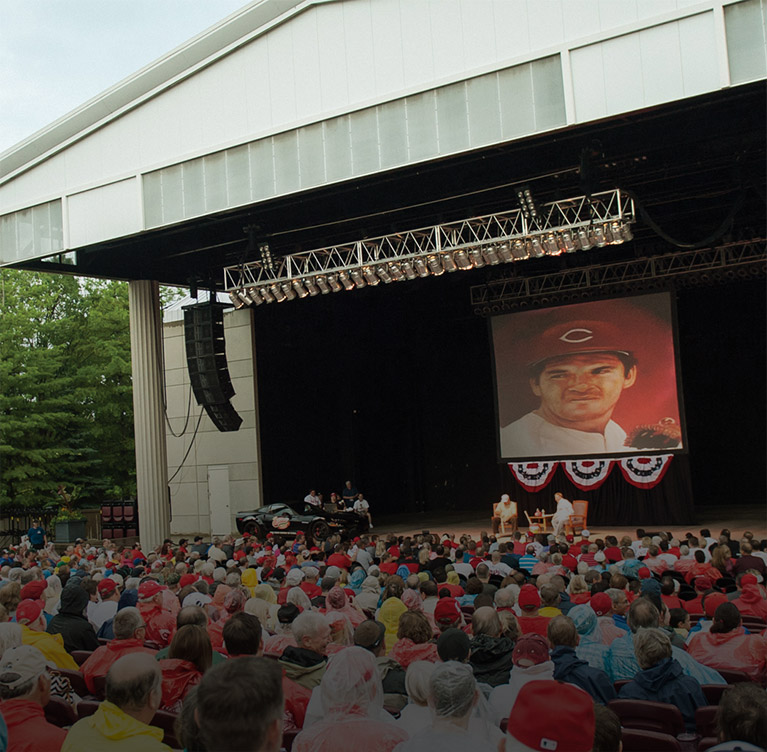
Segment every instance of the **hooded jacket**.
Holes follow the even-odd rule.
[[[695,710],[708,704],[699,683],[691,677],[684,675],[682,667],[675,658],[666,658],[651,668],[639,671],[632,681],[622,687],[619,693],[619,699],[632,699],[652,701],[675,705],[681,711],[687,732],[694,732],[696,728],[695,719]]]
[[[63,640],[60,634],[50,634],[33,630],[26,625],[21,625],[22,637],[22,644],[32,646],[38,649],[48,661],[52,663],[58,668],[74,670],[78,670],[78,666],[72,657],[65,650],[63,646]]]
[[[380,656],[376,658],[376,665],[379,676],[381,678],[384,695],[384,704],[385,708],[392,708],[400,711],[408,702],[408,697],[405,685],[405,679],[406,673],[402,666],[394,660],[386,656]]]
[[[46,721],[43,707],[32,700],[20,698],[15,698],[0,702],[0,713],[5,720],[7,726],[9,743],[8,748],[9,752],[59,752],[68,732]]]
[[[508,637],[494,637],[485,634],[481,634],[474,637],[471,641],[471,652],[469,662],[473,669],[477,682],[482,682],[494,687],[508,683],[510,672],[513,666],[512,657],[514,644]]]
[[[95,694],[95,678],[100,677],[105,677],[112,664],[124,655],[131,653],[146,653],[154,656],[154,651],[143,646],[143,642],[134,638],[121,640],[113,640],[106,645],[100,647],[90,655],[80,668],[89,691]]]
[[[176,712],[180,709],[176,707],[184,698],[189,689],[198,684],[202,678],[202,674],[192,662],[182,659],[174,659],[166,658],[159,661],[162,672],[162,707],[172,712]]]
[[[759,635],[746,635],[743,626],[726,633],[698,632],[691,640],[688,647],[688,653],[697,661],[712,668],[742,672],[748,675],[751,680],[761,683],[767,678],[767,639]]]
[[[90,600],[88,593],[81,586],[73,585],[63,589],[60,600],[59,613],[53,617],[46,630],[49,634],[61,634],[65,650],[70,653],[75,650],[94,651],[100,646],[94,628],[83,614]]]
[[[738,610],[742,615],[751,615],[767,621],[767,601],[762,596],[758,586],[751,584],[743,586],[740,596],[732,601]]]
[[[288,646],[278,660],[287,677],[302,686],[310,690],[319,685],[327,665],[327,658],[313,651],[303,648]]]
[[[405,669],[412,663],[416,661],[429,661],[433,663],[439,662],[439,657],[436,644],[432,642],[422,643],[415,643],[409,638],[400,638],[394,645],[389,657]]]
[[[551,652],[551,658],[554,663],[554,679],[579,686],[587,692],[598,702],[605,705],[611,700],[616,699],[615,691],[612,683],[605,672],[591,667],[588,662],[579,658],[574,648],[560,645]]]
[[[81,752],[85,750],[103,750],[107,749],[111,752],[171,752],[171,748],[162,742],[164,733],[162,729],[145,724],[128,715],[116,705],[106,701],[101,703],[94,714],[80,720],[72,726],[61,749],[64,752]],[[44,749],[38,745],[37,750]]]

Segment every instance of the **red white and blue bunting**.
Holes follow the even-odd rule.
[[[543,489],[551,480],[559,462],[544,461],[542,462],[518,463],[509,463],[509,467],[518,482],[529,492],[535,492]]]
[[[630,457],[612,460],[608,458],[560,461],[543,461],[524,463],[509,463],[509,468],[517,481],[527,492],[537,492],[546,487],[552,479],[555,471],[560,464],[568,479],[581,491],[595,490],[605,482],[614,465],[618,465],[625,480],[636,487],[648,490],[659,484],[665,475],[673,454],[664,455]]]
[[[667,470],[671,459],[673,455],[669,454],[649,457],[630,457],[619,460],[619,465],[624,479],[633,485],[646,489],[650,489],[660,483]]]
[[[566,461],[562,462],[562,468],[568,478],[578,489],[583,491],[594,490],[601,486],[607,478],[612,468],[613,461],[608,459],[602,459],[598,460],[582,460]]]

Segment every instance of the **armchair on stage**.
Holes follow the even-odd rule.
[[[517,503],[512,501],[511,504],[513,511],[512,516],[506,520],[500,517],[498,509],[500,502],[493,503],[493,521],[494,533],[498,531],[495,530],[496,525],[499,527],[501,535],[512,535],[517,529],[517,518],[518,512],[517,507]],[[509,529],[507,533],[507,525]]]
[[[574,514],[570,516],[568,522],[565,523],[565,531],[574,535],[583,530],[587,529],[588,501],[582,500],[576,500],[572,502]]]

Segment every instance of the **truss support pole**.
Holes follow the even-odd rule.
[[[162,369],[162,325],[158,283],[149,279],[129,282],[130,324],[137,492],[140,543],[147,552],[160,545],[169,534],[169,505],[166,440],[164,420]]]

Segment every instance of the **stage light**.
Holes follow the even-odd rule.
[[[496,250],[494,246],[491,245],[484,248],[482,252],[484,258],[486,262],[491,265],[498,265],[501,261]]]
[[[593,244],[592,239],[586,228],[580,228],[577,233],[578,242],[583,250],[588,250],[592,248]]]
[[[481,249],[475,248],[470,251],[470,257],[473,263],[474,268],[481,268],[485,266],[486,262],[483,256]]]
[[[462,270],[467,270],[472,268],[472,263],[468,256],[467,252],[463,249],[462,249],[455,252],[453,257],[454,263],[454,267],[456,264],[458,268]]]
[[[309,294],[299,279],[297,279],[292,281],[292,285],[293,289],[300,299],[306,298]]]
[[[530,257],[528,243],[518,239],[512,242],[511,251],[512,255],[515,260],[524,260]]]
[[[565,231],[561,233],[560,240],[565,252],[570,253],[577,251],[576,239],[574,239],[572,233],[569,231]]]
[[[340,292],[344,289],[343,285],[339,281],[337,274],[329,274],[327,278],[329,286],[334,293]]]
[[[374,286],[378,285],[380,281],[374,270],[370,267],[363,267],[363,274],[365,279],[370,286]]]
[[[355,286],[358,288],[364,288],[367,284],[363,272],[359,269],[355,269],[351,271],[351,276]]]
[[[426,262],[423,258],[416,258],[414,261],[415,268],[419,276],[423,278],[429,276],[430,272]]]
[[[545,255],[545,253],[539,236],[533,236],[530,241],[531,251],[531,255],[535,257],[541,257]]]
[[[630,224],[624,223],[621,227],[621,234],[623,238],[626,242],[633,240],[633,233]]]
[[[304,279],[303,283],[307,290],[310,296],[315,296],[319,294],[319,290],[315,282],[315,280],[310,277]]]
[[[355,286],[350,277],[349,273],[346,271],[341,271],[338,275],[339,280],[345,289],[345,290],[349,291],[353,290]]]
[[[435,276],[439,276],[443,274],[444,270],[441,260],[438,256],[434,255],[430,255],[427,259],[428,266],[431,273]]]
[[[327,294],[331,292],[330,286],[328,284],[327,277],[324,275],[320,275],[316,277],[316,284],[320,291],[323,295]]]
[[[386,284],[390,284],[393,280],[392,281],[392,277],[386,269],[385,265],[382,264],[375,267],[375,272],[380,279]]]
[[[258,246],[261,262],[265,269],[266,269],[273,274],[275,270],[274,259],[271,253],[269,243],[260,243]]]
[[[471,265],[466,256],[465,251],[461,250],[452,255],[446,252],[442,257],[442,261],[445,271],[451,273],[456,271],[459,267],[463,268],[461,265],[461,256],[468,262],[470,267]]]
[[[285,301],[287,297],[281,287],[275,283],[274,283],[269,286],[270,290],[277,302],[281,303]]]
[[[405,275],[408,280],[413,280],[418,276],[415,270],[411,261],[406,260],[401,263],[401,268]]]
[[[545,236],[543,243],[545,251],[547,255],[559,255],[561,252],[555,236],[553,233],[550,233]]]
[[[258,306],[263,304],[263,300],[259,294],[258,288],[254,287],[250,287],[246,289],[251,304]]]
[[[537,221],[538,213],[537,207],[530,188],[528,185],[517,187],[516,194],[520,210],[525,218],[532,219]]]
[[[259,291],[262,299],[266,304],[275,302],[275,298],[271,290],[267,287],[262,287]]]
[[[245,305],[245,301],[241,300],[237,292],[233,291],[230,291],[229,294],[230,299],[236,310],[237,309],[242,309]]]
[[[607,240],[604,231],[602,227],[597,225],[592,228],[592,234],[594,243],[599,249],[607,245]]]
[[[612,244],[622,244],[624,241],[621,231],[621,225],[618,221],[613,221],[609,226],[610,234],[612,237]]]
[[[403,281],[405,279],[405,275],[397,264],[391,261],[388,266],[388,270],[392,277],[395,282]]]
[[[290,283],[286,282],[281,286],[287,300],[292,301],[297,297],[296,293],[292,287]]]
[[[498,253],[501,259],[505,263],[513,262],[514,258],[510,243],[505,241],[498,246]]]

